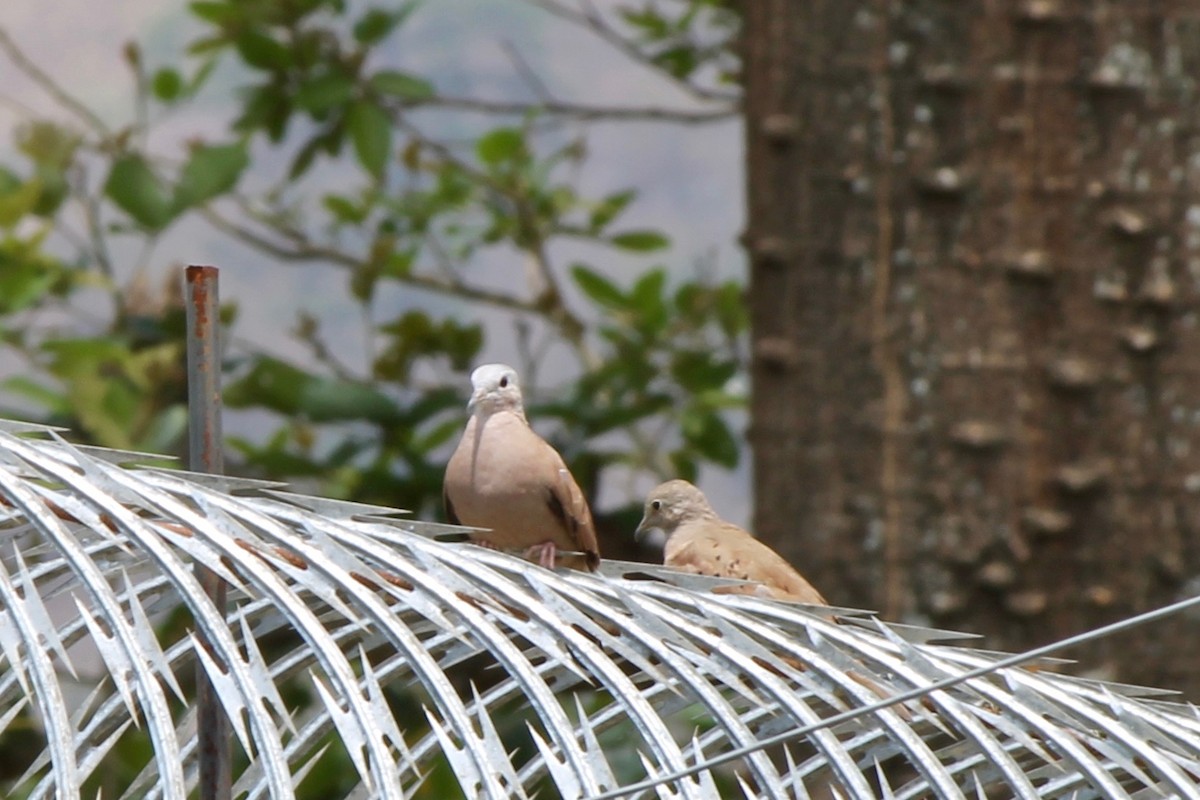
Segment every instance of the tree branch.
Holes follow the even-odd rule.
[[[664,76],[681,88],[696,97],[708,101],[736,102],[740,94],[721,92],[703,87],[667,72],[642,50],[630,42],[627,38],[605,21],[597,9],[591,3],[587,3],[587,11],[567,7],[556,0],[523,0],[526,2],[579,27],[590,32],[632,60]]]
[[[106,138],[111,137],[111,132],[103,120],[82,102],[68,93],[30,59],[16,44],[4,29],[0,27],[0,48],[17,67],[28,76],[62,106],[83,120],[91,128]]]
[[[510,40],[505,39],[502,43],[502,47],[518,73],[541,103],[546,103],[553,100],[553,94],[528,62]]]
[[[446,96],[440,96],[414,103],[403,104],[406,110],[433,107],[491,114],[504,114],[523,115],[534,111],[554,115],[571,116],[586,121],[647,121],[693,125],[720,122],[737,116],[740,112],[740,103],[737,98],[722,98],[720,107],[693,110],[652,107],[608,107],[552,100],[529,102]],[[397,111],[400,104],[394,104],[393,112]]]
[[[585,325],[566,305],[546,251],[544,238],[534,222],[536,216],[523,195],[497,182],[489,175],[460,158],[446,145],[429,138],[401,116],[397,122],[408,134],[486,187],[511,200],[516,209],[520,223],[530,237],[530,242],[522,248],[530,255],[542,281],[543,289],[531,303],[530,310],[549,319],[579,352],[581,357],[591,366],[594,358],[584,340]]]
[[[354,269],[363,266],[363,259],[340,250],[315,244],[295,232],[287,234],[294,244],[290,246],[224,217],[211,209],[205,209],[200,212],[215,228],[261,251],[281,260],[293,262],[325,261],[345,269]],[[472,301],[485,303],[509,310],[546,316],[546,312],[536,299],[528,300],[511,295],[479,288],[465,283],[418,272],[393,276],[396,281],[415,287]]]

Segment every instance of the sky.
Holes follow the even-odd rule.
[[[385,54],[386,66],[429,74],[441,92],[490,99],[532,99],[532,91],[512,53],[519,57],[555,97],[597,104],[695,107],[688,97],[667,82],[618,56],[608,45],[518,0],[441,0],[425,3]],[[741,127],[737,119],[702,126],[606,124],[591,128],[587,141],[589,156],[579,182],[583,193],[597,195],[636,186],[640,196],[625,215],[631,226],[663,229],[675,245],[661,261],[683,275],[702,262],[714,266],[721,277],[742,277],[745,263],[735,241],[744,224]],[[136,40],[151,67],[175,62],[199,28],[186,14],[186,3],[138,0],[98,3],[92,0],[2,0],[0,26],[57,83],[112,123],[129,118],[133,97],[130,71],[119,55],[126,43]],[[140,270],[153,286],[170,278],[189,262],[220,265],[222,298],[245,299],[235,333],[287,358],[300,359],[308,352],[288,335],[300,309],[316,316],[342,339],[348,353],[362,353],[362,320],[346,298],[344,273],[330,267],[281,264],[226,240],[200,222],[173,225],[156,249],[139,264],[140,252],[117,252],[124,281]],[[188,138],[218,135],[230,117],[229,87],[238,77],[218,73],[209,92],[187,111],[156,120],[150,142],[156,152],[179,154]],[[9,131],[31,117],[70,118],[45,92],[0,57],[0,154],[12,147]],[[749,456],[737,472],[705,471],[700,482],[724,516],[743,524],[749,516]],[[512,360],[511,319],[492,319],[484,360]],[[455,301],[397,290],[382,299],[381,317],[415,303],[447,308]],[[649,264],[607,255],[598,265],[621,283]],[[487,266],[500,280],[522,268],[517,257]],[[335,171],[324,178],[335,183],[340,177]],[[572,253],[556,253],[566,264]]]

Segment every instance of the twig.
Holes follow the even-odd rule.
[[[128,61],[134,74],[134,100],[135,118],[134,129],[138,134],[138,140],[144,148],[149,136],[150,100],[149,79],[145,72],[140,50],[135,45],[129,45],[126,50]]]
[[[320,332],[320,323],[316,318],[307,313],[301,313],[299,321],[299,325],[295,332],[296,336],[303,342],[308,345],[318,361],[327,366],[336,377],[344,381],[357,383],[362,381],[349,366],[340,360],[332,349],[328,347]]]
[[[536,217],[523,195],[498,182],[490,175],[460,158],[449,147],[428,137],[404,118],[400,117],[397,124],[425,147],[435,152],[478,182],[510,200],[516,208],[519,224],[529,233],[532,240],[524,249],[531,255],[535,266],[544,283],[543,291],[528,304],[526,310],[539,314],[548,319],[579,352],[587,367],[592,368],[599,362],[587,346],[584,337],[585,325],[566,305],[548,256],[543,238],[534,224]]]
[[[416,102],[403,103],[405,109],[432,107],[490,114],[503,114],[524,115],[534,111],[544,114],[574,117],[586,121],[646,121],[694,125],[725,121],[740,114],[740,100],[736,97],[721,98],[719,107],[703,109],[672,109],[648,106],[619,107],[590,105],[549,99],[533,103],[528,102],[447,96],[439,96]]]
[[[505,40],[500,44],[517,72],[529,87],[542,104],[553,102],[553,94],[535,71],[512,43],[510,40]]]
[[[436,233],[431,230],[426,233],[424,241],[440,270],[448,282],[457,285],[462,285],[462,280],[454,269],[453,262]]]
[[[80,167],[75,177],[78,181],[76,188],[78,199],[82,207],[86,227],[91,246],[91,253],[97,266],[104,275],[111,280],[115,277],[115,271],[105,237],[100,219],[100,212],[98,198],[86,192],[87,183],[86,178]]]
[[[729,102],[738,100],[738,94],[721,92],[705,88],[682,78],[672,75],[653,62],[651,58],[605,21],[594,5],[588,3],[588,11],[581,11],[567,7],[554,0],[523,0],[526,2],[590,32],[632,60],[665,77],[692,95],[701,99]]]
[[[326,261],[334,265],[354,270],[362,265],[362,260],[346,252],[305,242],[293,235],[294,246],[286,245],[223,217],[210,209],[200,211],[204,217],[216,228],[262,251],[282,260],[295,262]],[[507,294],[487,290],[459,282],[453,282],[427,274],[413,272],[408,274],[395,276],[395,280],[422,289],[525,313],[545,314],[535,300],[527,300]]]
[[[73,113],[106,138],[111,137],[111,131],[97,115],[81,101],[69,94],[33,62],[25,54],[10,37],[5,29],[0,28],[0,48],[17,67],[28,76],[62,106]]]

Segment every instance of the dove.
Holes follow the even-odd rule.
[[[746,531],[720,518],[698,488],[685,480],[670,480],[650,491],[644,506],[644,515],[635,535],[642,538],[649,530],[658,529],[667,535],[664,553],[664,565],[696,574],[753,581],[760,585],[723,589],[725,593],[753,594],[817,605],[828,605],[822,595],[781,556]]]
[[[656,528],[668,535],[663,556],[665,565],[695,574],[755,581],[756,585],[717,588],[713,592],[728,594],[747,594],[824,606],[829,605],[821,594],[781,556],[744,530],[719,518],[701,491],[688,481],[672,480],[657,486],[646,499],[643,518],[635,533],[639,538]],[[847,669],[846,675],[881,699],[889,699],[896,692],[854,669]],[[913,718],[906,706],[896,706],[894,711],[907,721]],[[796,662],[792,665],[803,669],[803,664]]]
[[[595,570],[600,560],[596,532],[587,501],[558,452],[532,429],[526,419],[517,372],[505,364],[486,364],[475,369],[471,375],[472,393],[467,409],[470,415],[457,447],[446,466],[443,494],[446,515],[451,523],[491,529],[471,536],[476,543],[500,549],[524,549],[526,558],[553,569],[559,550],[581,552],[582,558],[569,559],[566,565]]]

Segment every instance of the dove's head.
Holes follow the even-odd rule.
[[[650,492],[645,502],[643,519],[634,533],[637,540],[643,540],[651,530],[659,530],[669,536],[682,524],[699,519],[714,519],[718,517],[702,492],[692,484],[686,481],[677,479],[663,483]]]
[[[504,364],[487,364],[476,368],[471,375],[472,394],[467,407],[470,412],[488,415],[501,411],[513,411],[524,417],[523,402],[517,374],[514,368]]]

